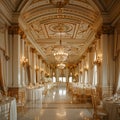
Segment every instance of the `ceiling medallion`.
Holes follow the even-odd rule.
[[[51,4],[52,4],[58,8],[61,8],[65,6],[69,3],[69,0],[49,0]]]

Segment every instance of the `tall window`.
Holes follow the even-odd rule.
[[[59,77],[59,82],[66,82],[66,77]]]
[[[72,82],[72,76],[69,77],[69,82]]]
[[[97,76],[97,66],[98,65],[94,64],[93,73],[93,85],[96,86],[97,84],[97,79],[98,81]],[[96,59],[96,52],[94,56],[94,62]]]
[[[96,87],[97,83],[97,65],[94,65],[93,74],[93,85],[95,85]]]
[[[88,71],[85,71],[85,82],[83,83],[87,84],[88,80]]]
[[[53,82],[56,82],[56,77],[53,77]]]

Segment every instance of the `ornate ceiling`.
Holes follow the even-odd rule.
[[[25,33],[30,41],[37,49],[40,53],[43,58],[49,63],[54,63],[55,61],[54,57],[53,56],[53,51],[56,46],[59,45],[60,38],[59,31],[62,27],[62,33],[61,37],[62,43],[65,47],[65,50],[68,52],[69,56],[67,62],[68,63],[77,63],[80,59],[81,56],[93,41],[95,37],[96,32],[102,22],[102,18],[101,13],[110,10],[112,7],[114,10],[113,4],[117,4],[117,0],[66,0],[70,2],[64,6],[61,11],[60,13],[58,9],[58,8],[50,2],[52,0],[10,0],[3,3],[5,3],[12,7],[12,11],[19,13],[19,22],[20,26],[25,32]],[[55,2],[60,0],[53,0]]]
[[[39,46],[39,48],[42,52],[43,55],[49,63],[54,63],[55,61],[54,57],[53,56],[53,51],[56,46],[59,45],[60,37],[59,33],[59,29],[62,29],[62,33],[61,37],[62,43],[65,47],[65,51],[67,51],[69,55],[67,62],[68,63],[75,63],[79,61],[81,56],[92,42],[94,38],[96,30],[94,24],[96,24],[98,20],[99,22],[100,14],[98,9],[93,2],[89,2],[88,0],[69,0],[69,3],[61,9],[56,8],[53,4],[51,4],[49,0],[31,0],[33,1],[29,2],[27,6],[25,6],[21,13],[21,17],[20,20],[22,21],[22,25],[25,24],[22,27],[26,30],[28,35],[33,37],[32,41]]]

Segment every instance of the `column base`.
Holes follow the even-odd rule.
[[[26,102],[26,88],[13,87],[9,87],[8,90],[8,95],[12,97],[15,97],[16,98],[17,106],[24,106],[24,105]]]

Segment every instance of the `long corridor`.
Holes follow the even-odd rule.
[[[72,97],[72,96],[68,91],[64,85],[58,85],[58,86],[48,91],[46,95],[44,95],[42,99],[43,99],[42,103],[41,105],[41,101],[31,101],[27,102],[27,103],[24,108],[23,108],[19,110],[18,108],[18,120],[90,120],[88,119],[92,117],[92,105],[89,103],[80,103],[77,99]]]

